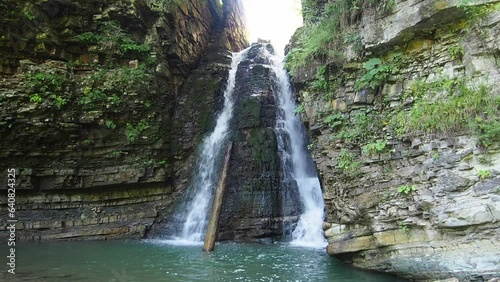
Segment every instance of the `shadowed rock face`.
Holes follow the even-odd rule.
[[[240,1],[194,1],[40,1],[36,2],[7,0],[0,3],[0,26],[7,34],[0,38],[0,159],[2,171],[9,166],[17,170],[17,209],[20,222],[17,235],[19,240],[80,239],[102,239],[114,237],[141,237],[161,212],[168,211],[176,197],[184,191],[186,172],[192,164],[192,157],[196,143],[210,127],[210,122],[224,88],[230,62],[229,52],[243,49],[246,44],[241,16]],[[6,173],[1,173],[0,182],[6,183]],[[7,198],[1,197],[0,206],[5,207]],[[0,237],[8,233],[0,227]],[[31,99],[36,94],[41,100]]]
[[[276,122],[276,98],[274,92],[275,76],[267,66],[270,62],[263,52],[265,48],[272,52],[271,45],[254,44],[248,52],[247,58],[240,63],[236,76],[236,86],[233,94],[235,98],[235,105],[231,128],[234,142],[228,181],[220,223],[219,238],[225,240],[254,240],[260,238],[280,236],[282,232],[282,221],[280,167],[276,137],[274,129]]]

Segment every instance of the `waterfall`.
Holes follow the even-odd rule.
[[[209,135],[204,138],[197,162],[197,167],[189,188],[189,193],[194,196],[185,207],[179,216],[185,219],[180,236],[174,236],[175,241],[179,244],[190,244],[197,243],[202,244],[204,237],[208,221],[208,216],[212,199],[213,193],[218,177],[219,160],[225,143],[229,134],[229,123],[233,114],[234,98],[232,94],[235,86],[236,73],[240,62],[245,57],[246,49],[237,53],[233,53],[231,67],[226,88],[224,94],[224,105],[221,113],[218,115],[215,128]]]
[[[273,64],[272,68],[276,76],[277,82],[276,96],[279,109],[277,114],[276,131],[278,142],[278,149],[280,153],[282,162],[284,183],[285,182],[294,180],[299,192],[302,205],[302,212],[296,227],[292,233],[292,245],[311,247],[325,247],[327,244],[323,234],[322,225],[324,217],[324,203],[321,189],[315,166],[312,159],[308,153],[306,141],[308,140],[306,133],[299,116],[294,112],[297,105],[294,100],[293,94],[289,80],[283,64],[283,58],[268,53]],[[287,195],[286,191],[282,194]]]

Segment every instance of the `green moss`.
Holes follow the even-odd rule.
[[[269,128],[255,128],[249,130],[247,140],[251,148],[253,160],[257,162],[262,171],[275,171],[277,168],[277,156],[276,152],[277,148],[277,143],[274,131]]]
[[[242,128],[257,127],[260,125],[260,120],[261,104],[260,97],[250,96],[246,97],[243,97],[235,112],[235,119],[237,120],[238,128]]]

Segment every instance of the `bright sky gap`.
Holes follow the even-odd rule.
[[[243,0],[246,17],[249,39],[251,43],[255,42],[259,39],[271,40],[271,42],[275,48],[276,52],[282,53],[285,46],[296,29],[302,25],[301,5],[299,0]]]

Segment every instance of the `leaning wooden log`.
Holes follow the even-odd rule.
[[[227,176],[229,168],[230,158],[232,146],[232,141],[228,146],[226,151],[224,163],[222,172],[220,174],[218,183],[213,200],[212,209],[209,221],[204,244],[203,251],[210,252],[214,250],[219,220],[222,208],[223,198],[227,180]]]

